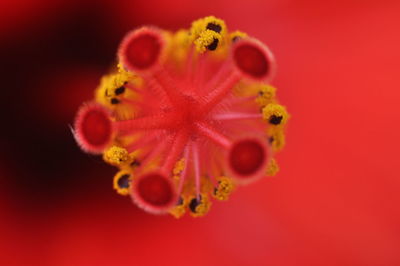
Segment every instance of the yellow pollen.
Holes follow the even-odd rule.
[[[222,38],[220,34],[211,30],[205,30],[199,34],[199,36],[194,42],[197,52],[202,53],[204,53],[211,44],[216,40],[218,41],[217,47],[220,45]]]
[[[118,172],[117,173],[114,177],[113,182],[113,187],[116,191],[119,194],[123,196],[129,195],[130,191],[131,181],[132,183],[132,177],[130,172],[123,170],[122,170]],[[125,180],[128,182],[128,186],[124,187],[120,186],[120,180],[123,178],[128,178],[128,180]]]
[[[177,161],[173,170],[173,172],[174,176],[179,175],[183,170],[185,166],[185,158],[182,158],[178,161]]]
[[[285,125],[289,117],[285,107],[281,105],[275,103],[271,103],[267,105],[262,109],[263,118],[271,124],[274,125]]]
[[[213,197],[219,200],[223,201],[227,200],[234,189],[234,185],[231,179],[224,176],[217,178],[218,182],[218,186],[215,189],[214,194],[213,192]]]
[[[195,217],[199,217],[203,216],[208,213],[212,204],[207,194],[201,194],[201,199],[199,204],[195,207],[195,211],[193,213],[192,209],[190,212],[191,216]],[[191,198],[194,199],[195,197]]]
[[[277,126],[275,127],[270,127],[268,130],[268,136],[273,139],[271,144],[273,152],[280,151],[285,145],[285,139],[284,130],[282,126]]]
[[[235,32],[231,32],[229,35],[229,37],[232,42],[237,41],[235,40],[239,38],[240,39],[246,38],[248,35],[246,33],[239,31],[233,31]]]
[[[170,210],[169,211],[170,214],[176,218],[180,218],[185,214],[187,206],[187,198],[182,196],[182,203],[177,205]]]
[[[262,107],[264,107],[271,103],[273,103],[275,100],[276,92],[276,88],[272,86],[263,84],[263,85],[260,86],[259,91],[259,95],[256,99],[256,102]]]
[[[279,170],[279,167],[275,159],[274,158],[270,160],[267,166],[266,175],[269,176],[275,176]]]
[[[127,150],[121,147],[116,146],[112,146],[104,152],[103,157],[104,161],[112,165],[118,166],[127,162],[130,158],[129,159],[129,154]]]

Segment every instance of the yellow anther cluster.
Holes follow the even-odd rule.
[[[200,33],[207,29],[213,29],[208,26],[208,25],[212,24],[220,28],[220,30],[216,30],[222,35],[226,34],[227,29],[224,21],[213,16],[208,16],[197,20],[193,22],[190,31],[190,36],[193,42],[200,34]]]
[[[285,145],[285,137],[284,130],[282,126],[271,126],[268,130],[268,136],[270,137],[271,147],[272,145],[272,150],[276,152],[276,151],[280,151]]]
[[[278,151],[282,149],[285,145],[285,126],[289,118],[289,115],[285,107],[276,103],[269,103],[262,109],[262,113],[263,117],[270,125],[267,131],[273,151]],[[275,92],[270,92],[273,93]]]
[[[121,169],[133,168],[136,167],[135,163],[138,155],[140,151],[139,150],[133,151],[135,152],[130,153],[124,148],[117,146],[114,145],[107,149],[103,154],[103,160],[108,163],[115,166],[119,167]]]
[[[237,41],[239,39],[246,38],[247,36],[247,34],[243,32],[239,31],[233,31],[235,32],[231,32],[229,35],[230,40],[233,42]]]
[[[224,201],[224,200],[228,200],[228,199],[230,195],[234,189],[234,185],[231,179],[223,176],[217,179],[219,184],[218,185],[215,189],[213,195],[216,199]]]
[[[281,105],[275,103],[271,103],[267,105],[262,109],[263,118],[271,124],[274,125],[285,125],[288,119],[288,114],[285,107]]]
[[[176,218],[180,218],[186,213],[187,203],[187,199],[186,197],[182,197],[182,201],[177,205],[169,211],[170,214]]]
[[[128,75],[121,73],[116,73],[114,74],[106,75],[102,77],[100,84],[95,93],[96,100],[101,103],[103,104],[111,107],[113,105],[112,100],[115,97],[117,97],[115,90],[118,88],[123,87],[128,80],[129,80]]]
[[[213,16],[210,16],[194,21],[190,30],[190,41],[194,43],[196,48],[197,52],[203,53],[207,50],[215,50],[216,48],[224,45],[225,40],[227,33],[227,29],[224,21],[217,18]]]
[[[124,196],[129,195],[130,191],[130,185],[132,181],[132,177],[130,172],[128,171],[122,170],[118,172],[117,173],[114,177],[113,182],[113,187],[116,191],[119,194]]]
[[[269,176],[275,176],[279,170],[279,167],[275,159],[271,159],[268,164],[267,166],[266,175]]]
[[[125,163],[127,163],[130,158],[128,151],[124,148],[116,146],[112,146],[106,150],[103,155],[103,157],[104,161],[112,165],[119,166]]]
[[[177,161],[173,170],[173,174],[174,176],[178,175],[184,170],[185,164],[185,158],[182,158],[178,161]]]
[[[174,34],[172,35],[171,42],[168,47],[171,52],[170,51],[171,58],[182,70],[183,72],[183,68],[185,65],[185,61],[187,57],[189,51],[190,41],[189,35],[189,31],[181,29]]]
[[[122,103],[126,98],[128,101],[136,98],[138,96],[133,91],[126,88],[126,84],[130,83],[131,86],[140,87],[143,81],[137,76],[131,73],[126,71],[118,64],[117,66],[118,72],[111,74],[103,76],[98,87],[95,91],[95,97],[96,101],[105,106],[109,108],[115,112],[115,117],[120,120],[130,119],[134,117],[132,115],[136,111],[132,109],[132,105]]]
[[[196,217],[204,216],[210,209],[212,203],[209,198],[207,194],[201,194],[200,202],[195,206],[194,211],[190,208],[190,201],[189,204],[189,208],[191,216]],[[195,198],[191,199],[194,200]]]
[[[275,100],[276,92],[276,88],[272,86],[263,84],[264,85],[260,85],[258,93],[259,94],[257,98],[256,97],[256,102],[262,107],[264,107],[271,103],[273,103]]]
[[[220,34],[211,30],[206,30],[202,32],[201,32],[198,37],[194,42],[196,49],[199,53],[204,53],[213,43],[216,39],[218,41],[217,46],[219,42],[220,44],[222,39],[222,38]]]

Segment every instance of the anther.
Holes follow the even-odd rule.
[[[116,98],[112,98],[111,100],[111,104],[115,104],[113,105],[118,104],[120,103],[120,100]]]
[[[135,159],[134,159],[130,165],[132,167],[139,167],[141,165],[140,161],[139,161]]]
[[[230,37],[232,41],[232,43],[234,43],[248,36],[247,35],[247,34],[243,32],[239,31],[235,31],[230,34]]]
[[[219,178],[218,179],[218,184],[215,188],[213,192],[214,199],[215,198],[223,201],[228,200],[229,197],[234,188],[234,185],[231,179],[226,177],[221,177]]]
[[[273,143],[274,139],[274,137],[270,137],[269,136],[268,141],[270,144]]]
[[[208,23],[206,27],[206,29],[208,29],[216,32],[219,33],[221,32],[222,28],[220,25],[213,23]]]
[[[267,166],[266,175],[269,176],[275,176],[279,170],[279,167],[275,159],[271,159],[268,164]]]
[[[126,171],[123,170],[119,172],[114,176],[113,186],[117,193],[124,196],[129,194],[130,190],[131,182],[132,178],[130,173]]]
[[[232,38],[232,42],[236,42],[240,40],[242,38],[238,36],[236,36]]]
[[[262,108],[271,103],[274,101],[276,93],[276,88],[269,85],[268,85],[262,84],[264,85],[260,85],[260,89],[258,93],[259,96],[256,99],[256,101]]]
[[[274,125],[279,125],[281,122],[283,117],[281,116],[272,115],[269,120],[269,124],[270,123]]]
[[[184,203],[184,201],[181,195],[178,200],[177,205],[183,205]]]
[[[186,203],[185,199],[181,196],[180,196],[177,203],[173,208],[169,210],[169,213],[176,218],[180,218],[185,214],[186,210]]]
[[[119,95],[124,93],[125,92],[125,88],[126,87],[122,86],[115,89],[115,95]]]
[[[282,149],[285,145],[285,137],[284,132],[281,126],[277,127],[270,128],[268,134],[270,135],[271,145],[273,151],[278,151]]]
[[[215,38],[214,38],[212,43],[207,46],[207,49],[212,51],[216,50],[217,46],[218,46],[219,40]]]
[[[130,158],[128,151],[124,148],[116,146],[112,146],[104,152],[103,157],[104,161],[112,165],[119,166],[123,164],[128,162]]]
[[[200,195],[200,200],[199,200],[195,197],[191,200],[188,206],[191,211],[191,212],[196,213],[196,209],[199,204],[200,204],[201,200],[201,196]]]
[[[196,217],[200,217],[205,215],[209,210],[211,206],[211,202],[206,194],[203,194],[199,195],[199,198],[195,197],[191,199],[188,205],[188,207],[190,211],[191,216]]]
[[[271,103],[267,105],[262,109],[263,118],[271,124],[274,125],[282,125],[286,124],[287,120],[288,120],[289,116],[284,106],[275,103]]]
[[[121,188],[128,188],[129,186],[129,179],[130,175],[126,174],[122,176],[121,176],[118,181],[118,186]]]

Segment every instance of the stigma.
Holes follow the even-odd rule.
[[[104,76],[94,94],[94,99],[85,104],[78,110],[74,125],[73,135],[84,152],[102,155],[105,162],[119,168],[113,180],[113,186],[118,194],[130,197],[137,206],[152,214],[170,214],[178,219],[187,212],[194,217],[204,216],[210,209],[213,200],[226,201],[238,186],[249,184],[266,176],[275,175],[279,169],[275,156],[285,145],[285,131],[289,115],[284,106],[280,105],[276,97],[276,88],[270,84],[275,73],[275,61],[272,53],[265,44],[241,31],[230,31],[221,19],[211,16],[193,22],[190,28],[172,32],[151,26],[141,27],[130,32],[122,39],[117,52],[118,62],[111,73]]]

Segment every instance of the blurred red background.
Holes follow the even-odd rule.
[[[0,265],[308,265],[400,265],[400,215],[399,132],[400,112],[397,107],[400,97],[400,2],[385,0],[376,1],[260,0],[232,1],[220,0],[192,2],[181,0],[116,1],[110,0],[60,1],[38,0],[5,1],[0,2],[1,128],[0,148]],[[277,177],[263,180],[256,184],[240,188],[227,203],[215,203],[207,217],[195,219],[188,217],[178,220],[168,216],[151,216],[134,207],[128,199],[118,196],[112,189],[112,179],[115,169],[102,163],[100,158],[87,155],[80,151],[74,141],[69,128],[78,107],[82,102],[91,98],[100,78],[112,64],[118,43],[126,31],[143,24],[153,24],[171,30],[189,26],[191,21],[206,15],[213,15],[223,18],[231,29],[240,29],[264,41],[275,54],[279,70],[273,84],[278,87],[278,96],[292,114],[288,130],[287,148],[277,156],[282,169]]]

